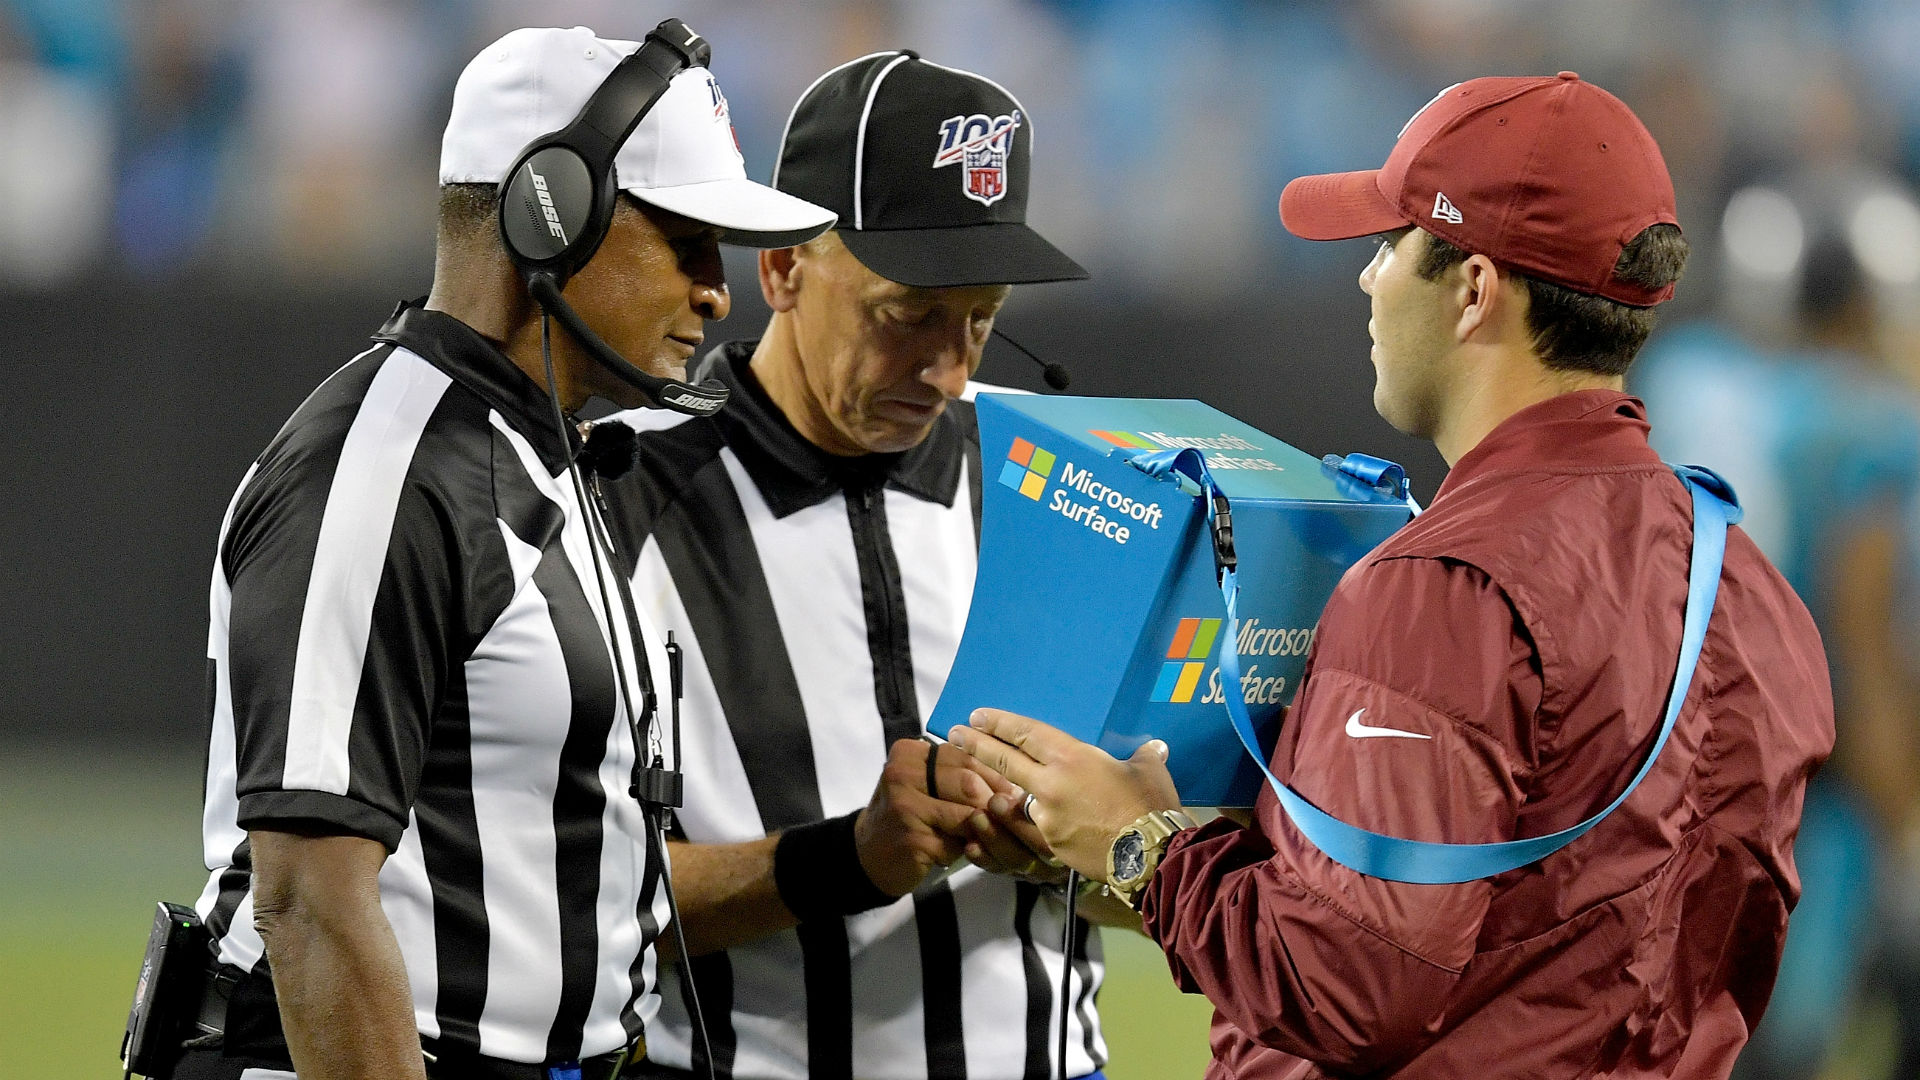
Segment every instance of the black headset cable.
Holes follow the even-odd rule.
[[[600,547],[611,545],[596,527],[596,516],[571,449],[571,439],[559,399],[550,343],[550,318],[543,309],[541,320],[542,357],[550,402],[567,468],[583,517],[603,609],[607,619],[619,688],[634,746],[636,773],[642,768],[646,748],[640,717],[634,712],[610,599],[607,593]],[[659,876],[666,893],[670,919],[681,958],[680,971],[685,983],[688,1009],[699,1038],[708,1080],[715,1080],[713,1051],[692,970],[692,964],[670,871],[663,865]],[[665,808],[639,798],[646,827],[651,831],[659,858],[666,860]],[[622,592],[622,608],[634,652],[651,687],[651,672],[644,655],[645,646],[630,598]],[[649,694],[648,727],[658,718],[657,694]],[[675,756],[672,769],[680,770],[678,723],[672,733]],[[665,765],[656,753],[654,767]],[[613,563],[610,550],[605,562]]]
[[[1062,945],[1063,967],[1060,992],[1061,1018],[1057,1044],[1058,1076],[1063,1080],[1069,1076],[1067,1056],[1068,1030],[1072,1009],[1070,999],[1072,970],[1076,952],[1077,899],[1081,878],[1077,872],[1069,868],[1065,896],[1065,916]]]

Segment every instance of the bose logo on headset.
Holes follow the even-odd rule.
[[[549,232],[559,240],[562,245],[568,244],[568,240],[553,202],[546,180],[540,173],[529,169],[528,171],[543,210]]]
[[[663,404],[680,408],[698,415],[709,415],[715,412],[725,404],[724,399],[716,400],[711,397],[701,397],[681,391],[675,391],[663,395],[661,399]]]

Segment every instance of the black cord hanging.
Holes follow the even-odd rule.
[[[610,539],[602,532],[580,471],[559,397],[550,347],[550,318],[543,313],[541,321],[541,348],[549,398],[563,455],[588,536],[595,577],[612,644],[619,694],[626,714],[634,752],[633,794],[638,798],[643,789],[639,778],[647,762],[644,725],[650,726],[658,712],[638,619],[628,595],[622,591],[622,613],[645,686],[646,705],[644,715],[634,709],[610,599],[606,586],[606,565],[613,564]],[[707,1080],[715,1080],[713,1051],[700,1002],[671,875],[663,866],[660,874],[682,962],[678,967],[685,982],[689,1010],[706,1063]],[[655,850],[664,860],[666,847],[665,808],[639,798],[643,821],[656,843]],[[680,767],[677,717],[673,735],[675,771]],[[656,754],[652,765],[656,771],[664,764]],[[603,563],[602,548],[608,552]]]
[[[1062,947],[1063,966],[1060,993],[1061,1018],[1057,1046],[1058,1076],[1063,1080],[1069,1076],[1067,1056],[1068,1030],[1071,1014],[1071,976],[1076,952],[1077,932],[1077,902],[1081,877],[1077,872],[1070,869],[1066,884],[1065,913]]]

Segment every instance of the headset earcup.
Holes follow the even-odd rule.
[[[612,185],[595,176],[580,154],[565,144],[551,143],[530,148],[510,171],[499,192],[499,222],[503,244],[510,258],[523,272],[546,271],[565,279],[587,262],[603,240],[611,220]]]

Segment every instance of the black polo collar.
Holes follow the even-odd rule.
[[[562,447],[553,417],[553,406],[547,392],[501,352],[496,345],[453,316],[423,307],[425,297],[400,303],[373,339],[408,349],[478,395],[503,416],[514,429],[527,438],[550,474],[557,475],[581,446],[580,436],[570,423],[567,428],[568,446]]]
[[[733,391],[727,406],[713,418],[777,518],[820,503],[837,493],[890,487],[925,501],[951,507],[959,489],[966,439],[952,405],[936,421],[927,438],[907,453],[843,457],[827,453],[801,435],[771,399],[749,367],[757,342],[728,342],[705,356],[695,377],[719,380]]]

